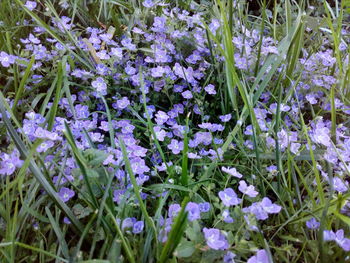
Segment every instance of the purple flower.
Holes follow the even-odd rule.
[[[174,139],[172,139],[170,144],[166,146],[168,147],[168,149],[172,150],[172,153],[176,155],[180,153],[183,149],[184,146],[182,140],[180,143],[178,140]]]
[[[117,100],[117,108],[121,110],[127,108],[130,104],[130,102],[128,98],[126,97],[121,98],[123,99]]]
[[[215,250],[223,250],[228,249],[228,243],[225,237],[221,232],[219,229],[212,228],[208,229],[209,228],[203,228],[203,230],[207,245],[211,248]]]
[[[206,202],[202,203],[199,203],[199,206],[200,212],[205,213],[205,212],[209,212],[210,208],[210,203]]]
[[[149,8],[153,7],[155,4],[154,2],[153,4],[153,0],[144,0],[146,1],[142,1],[144,2],[142,3],[144,7]]]
[[[59,192],[59,194],[58,192],[60,198],[61,198],[63,202],[67,202],[68,201],[73,197],[75,196],[75,192],[72,190],[68,188],[64,187],[62,187]]]
[[[258,193],[255,189],[253,185],[248,186],[246,182],[244,180],[240,180],[242,181],[239,181],[239,188],[238,186],[239,191],[246,195],[247,195],[252,198],[257,196],[258,194]]]
[[[219,116],[219,117],[222,122],[226,122],[230,121],[232,116],[230,115],[232,114],[226,114],[228,115],[223,115]]]
[[[151,27],[152,31],[156,32],[161,33],[166,31],[166,18],[164,17],[156,17],[155,16],[154,21],[152,29]]]
[[[0,154],[0,159],[2,160],[0,163],[0,175],[11,175],[15,172],[16,168],[20,168],[23,164],[24,162],[18,158],[20,157],[18,150],[16,149],[9,155],[5,153]]]
[[[234,220],[230,215],[229,210],[228,211],[227,209],[223,211],[222,216],[223,217],[223,221],[227,223],[231,223],[235,221]]]
[[[15,57],[6,53],[6,52],[1,51],[0,54],[0,61],[2,65],[2,66],[7,68],[8,67],[15,62]]]
[[[136,222],[136,218],[125,218],[122,223],[122,228],[121,226],[122,230],[123,230],[127,228],[131,228],[133,227],[135,222]]]
[[[135,51],[136,49],[136,45],[131,42],[133,41],[129,38],[124,38],[121,42],[122,45],[128,49],[132,51]]]
[[[133,226],[133,230],[131,231],[135,234],[138,234],[142,232],[144,228],[144,222],[142,221],[137,221]]]
[[[131,166],[133,173],[140,175],[141,175],[150,171],[150,168],[146,166],[145,161],[139,157],[135,157],[137,158],[133,158],[130,160]]]
[[[261,202],[261,205],[266,212],[269,213],[279,213],[281,209],[281,206],[271,203],[273,202],[268,198],[266,197],[265,196]]]
[[[23,5],[31,11],[36,8],[37,4],[35,1],[26,1],[26,3],[27,4]]]
[[[232,253],[234,252],[228,251],[224,256],[223,260],[224,262],[225,263],[235,263],[234,259],[236,256],[236,254]]]
[[[97,92],[101,93],[103,95],[107,95],[107,85],[103,78],[102,77],[98,77],[95,81],[92,81],[91,86],[95,88]]]
[[[183,98],[188,99],[194,98],[193,97],[193,96],[191,92],[192,91],[187,90],[183,92],[182,93]]]
[[[211,95],[215,95],[216,93],[215,86],[211,84],[210,84],[208,85],[207,85],[204,89],[207,93]]]
[[[223,190],[225,191],[220,191],[219,194],[220,199],[221,199],[225,206],[233,206],[238,205],[241,201],[242,200],[238,198],[236,194],[232,188],[227,188]]]
[[[262,249],[257,251],[256,255],[253,256],[248,259],[247,263],[271,263],[271,261],[270,261],[267,253],[266,250]]]
[[[168,121],[169,117],[164,111],[158,111],[156,115],[155,114],[156,119],[155,120],[158,125],[161,125]]]
[[[45,141],[40,144],[37,148],[38,149],[36,149],[38,153],[45,152],[49,149],[53,147],[54,146],[54,142],[50,140],[46,141]]]
[[[242,212],[243,211],[245,213],[250,213],[254,215],[259,220],[265,220],[268,218],[268,214],[275,214],[280,212],[281,208],[281,206],[277,205],[272,203],[270,199],[266,197],[265,196],[261,202],[258,202],[254,203],[249,207],[243,208]]]
[[[200,211],[199,206],[198,204],[193,202],[189,202],[186,207],[185,211],[189,212],[188,213],[188,220],[192,222],[193,221],[199,219],[200,219]]]
[[[156,135],[157,140],[160,141],[164,141],[166,135],[166,131],[162,129],[158,126],[155,126],[154,129],[154,131]]]
[[[344,231],[342,228],[335,233],[331,230],[324,230],[323,235],[324,233],[324,241],[334,241],[345,251],[350,251],[350,239],[344,237]]]
[[[231,175],[232,176],[239,178],[242,178],[243,176],[243,175],[239,173],[236,169],[237,168],[230,168],[222,167],[222,171],[227,173]]]
[[[313,216],[310,220],[306,221],[306,226],[310,229],[318,229],[320,225],[320,224]]]
[[[180,212],[181,208],[182,207],[178,204],[172,204],[169,206],[168,215],[168,216],[172,218],[176,217],[179,212]]]
[[[69,224],[67,225],[71,224],[71,220],[70,222],[69,218],[65,217],[63,219],[64,224]]]

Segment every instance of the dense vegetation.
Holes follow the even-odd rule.
[[[350,262],[350,196],[349,187],[350,163],[350,51],[349,1],[307,1],[179,0],[175,1],[139,0],[46,0],[40,1],[0,0],[0,262],[241,262],[255,263],[280,262]]]

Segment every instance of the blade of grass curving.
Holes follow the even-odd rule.
[[[69,251],[68,246],[62,232],[61,231],[59,226],[55,220],[52,214],[48,208],[49,207],[45,207],[45,211],[47,215],[51,225],[57,237],[58,242],[60,247],[61,247],[62,251],[63,254],[66,259],[70,259]]]
[[[15,241],[17,242],[12,242],[0,243],[0,247],[13,246],[19,246],[32,251],[38,252],[40,253],[56,259],[63,263],[69,263],[69,261],[63,258],[51,253],[39,248],[34,247],[20,242]]]
[[[119,224],[116,220],[115,217],[108,207],[106,210],[107,210],[108,214],[112,220],[118,235],[121,240],[122,244],[129,262],[134,263],[135,263],[135,261],[133,253],[129,243],[128,244],[127,239],[125,239],[124,235],[120,228]]]
[[[83,228],[81,223],[77,219],[67,205],[60,198],[50,182],[48,181],[34,161],[31,159],[29,167],[34,176],[39,182],[48,194],[63,212],[65,213],[77,230],[82,231]],[[4,123],[12,139],[20,153],[23,159],[28,159],[28,151],[26,147],[16,131],[7,117],[6,112],[4,108],[4,100],[1,92],[1,97],[0,110]]]
[[[185,211],[187,203],[189,202],[189,197],[185,197],[182,203],[181,209],[177,217],[169,234],[168,239],[165,245],[162,250],[160,258],[158,262],[161,263],[165,263],[172,255],[175,250],[179,244],[183,235],[185,228],[187,224],[187,212]]]
[[[50,109],[48,120],[48,128],[46,128],[50,131],[52,130],[57,112],[59,101],[61,97],[61,91],[63,83],[63,71],[65,67],[66,66],[62,64],[62,62],[61,60],[58,64],[57,81],[56,92],[54,101],[52,106]]]
[[[87,171],[88,169],[87,162],[80,152],[78,148],[75,143],[73,135],[66,121],[65,124],[65,129],[64,134],[71,148],[76,161],[83,175],[84,182],[86,183],[88,190],[89,195],[91,200],[89,201],[94,205],[94,209],[98,208],[98,203],[96,198],[93,192],[92,187],[89,180]]]
[[[181,179],[181,183],[183,186],[187,186],[188,184],[188,139],[189,119],[190,113],[189,113],[186,118],[186,126],[184,134],[184,146],[182,160],[182,168]]]
[[[128,157],[126,148],[124,143],[121,137],[119,137],[119,144],[123,154],[123,157],[126,169],[129,175],[131,183],[132,183],[134,192],[136,197],[138,201],[143,215],[148,226],[153,232],[155,243],[157,243],[157,235],[156,228],[154,222],[148,213],[145,205],[141,197],[140,192],[141,190],[138,185],[134,174],[132,170],[130,162]]]
[[[22,96],[25,86],[29,77],[32,72],[32,67],[34,63],[35,59],[35,56],[32,56],[30,61],[27,67],[19,85],[19,87],[16,93],[12,109],[15,110],[19,100]]]

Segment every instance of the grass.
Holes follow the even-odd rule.
[[[224,141],[221,149],[224,159],[202,160],[195,161],[189,158],[191,139],[199,128],[194,124],[208,121],[203,116],[199,117],[185,107],[185,117],[179,118],[184,128],[182,135],[184,146],[180,155],[174,155],[156,136],[154,119],[147,107],[154,104],[161,109],[167,109],[166,98],[176,101],[178,95],[160,94],[159,105],[147,99],[153,96],[146,92],[146,69],[139,68],[141,104],[129,106],[129,111],[135,115],[130,121],[135,126],[141,143],[149,148],[149,153],[157,154],[165,165],[164,178],[155,172],[150,183],[140,186],[137,180],[139,176],[133,172],[127,147],[123,137],[115,141],[114,121],[118,119],[108,96],[101,98],[101,108],[95,111],[105,113],[108,124],[109,147],[120,154],[123,161],[117,165],[118,169],[124,165],[131,182],[124,182],[125,194],[118,204],[114,201],[115,175],[101,163],[107,158],[86,128],[82,136],[91,149],[82,151],[70,123],[64,122],[64,139],[68,144],[47,164],[47,159],[55,149],[43,154],[37,151],[44,139],[32,141],[23,131],[23,114],[32,109],[44,116],[47,129],[52,132],[56,118],[62,116],[61,104],[63,98],[67,99],[72,116],[76,119],[75,98],[78,90],[92,90],[88,86],[81,88],[70,80],[69,69],[81,66],[93,72],[96,63],[101,63],[93,46],[89,43],[87,52],[80,47],[78,38],[85,35],[87,26],[109,29],[117,38],[142,21],[152,26],[153,17],[160,14],[163,8],[159,6],[151,11],[142,5],[142,1],[96,0],[70,0],[67,11],[59,12],[59,1],[41,1],[40,5],[46,8],[37,13],[29,10],[21,0],[3,0],[0,4],[0,22],[0,41],[1,51],[20,56],[25,55],[17,45],[36,25],[46,29],[46,34],[65,47],[72,42],[76,49],[67,48],[68,52],[49,69],[43,69],[44,81],[30,92],[25,88],[32,81],[36,59],[32,55],[23,68],[12,64],[8,71],[0,67],[0,140],[6,147],[0,146],[0,151],[4,152],[17,147],[24,163],[13,176],[0,176],[0,262],[219,262],[224,254],[208,248],[201,229],[205,226],[224,229],[223,233],[241,262],[245,262],[259,249],[265,249],[270,262],[347,262],[346,253],[334,243],[324,242],[323,230],[343,228],[348,238],[350,218],[341,211],[350,196],[349,192],[339,193],[334,189],[333,178],[338,176],[339,169],[324,158],[324,150],[317,148],[310,134],[311,126],[308,120],[330,115],[332,147],[337,147],[337,133],[340,121],[347,127],[349,118],[338,109],[337,100],[349,106],[349,64],[339,47],[344,39],[342,31],[350,4],[344,1],[334,7],[325,1],[314,1],[317,7],[324,10],[316,14],[322,18],[316,34],[328,39],[336,62],[328,74],[336,78],[337,82],[328,89],[322,88],[331,106],[328,110],[311,105],[310,112],[298,97],[305,67],[300,62],[308,40],[312,38],[308,30],[311,15],[306,1],[275,1],[275,8],[270,12],[267,1],[261,1],[262,11],[256,16],[248,13],[245,1],[220,0],[210,1],[164,1],[174,7],[189,8],[191,4],[203,12],[203,23],[211,66],[203,84],[216,82],[217,97],[196,97],[198,105],[211,108],[213,116],[233,113],[235,121],[230,122],[221,134]],[[217,194],[222,188],[235,187],[239,180],[220,171],[223,166],[237,167],[249,184],[253,184],[262,196],[267,196],[282,207],[282,212],[260,225],[262,232],[249,231],[241,209],[251,201],[245,195],[241,206],[231,209],[236,221],[229,225],[224,223],[221,213],[224,209]],[[243,24],[246,30],[257,29],[257,62],[250,74],[238,68],[234,57],[238,50],[231,38],[239,36]],[[82,183],[69,182],[65,185],[75,190],[81,203],[67,205],[58,195],[60,186],[52,181],[52,170],[61,180],[68,178],[64,168],[69,167],[68,155],[77,163],[74,172],[82,176]],[[290,128],[299,131],[304,141],[301,153],[297,156],[282,148],[279,132]],[[256,107],[268,108],[269,104],[263,105],[261,95],[268,91],[271,95],[269,103],[277,102],[276,111],[272,116],[269,129],[262,131]],[[200,222],[189,222],[186,205],[190,202],[208,201],[213,209]],[[51,27],[49,19],[54,17],[59,20],[62,14],[72,17],[73,23],[79,23],[80,32],[60,31]],[[168,216],[167,207],[175,201],[181,205],[164,243],[159,235],[167,227],[160,221]],[[124,231],[121,221],[132,215],[145,222],[145,230],[139,235]],[[277,41],[277,54],[263,55],[263,40],[267,34]],[[317,218],[321,225],[317,231],[307,229],[304,223],[313,217]],[[252,151],[247,148],[245,130],[248,124],[252,125]],[[219,19],[221,24],[220,34],[215,34],[209,29],[213,18]],[[295,113],[280,108],[291,101],[300,109]],[[338,162],[346,167],[347,162],[337,148]],[[274,176],[265,169],[273,164],[278,167]],[[269,136],[274,140],[272,152],[264,139]],[[144,193],[157,195],[157,200],[143,199]],[[330,183],[325,180],[319,166],[325,167]],[[70,225],[61,223],[64,217],[69,218]],[[310,48],[307,60],[317,51]],[[32,19],[28,26],[23,26],[24,19]],[[188,64],[183,60],[182,70],[184,74]],[[91,108],[97,105],[97,101],[88,101]],[[123,87],[115,87],[115,93],[120,94]],[[213,144],[218,155],[218,147]]]

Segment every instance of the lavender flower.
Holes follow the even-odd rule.
[[[1,161],[0,164],[0,175],[11,175],[15,172],[16,168],[20,168],[23,164],[24,163],[23,161],[19,159],[19,153],[17,149],[15,149],[10,155],[5,153],[1,153],[0,156]]]
[[[208,85],[207,85],[204,89],[207,93],[211,95],[215,95],[216,93],[215,86],[211,84],[210,84]]]
[[[271,263],[271,261],[270,261],[267,253],[266,250],[262,249],[263,250],[258,250],[256,254],[256,255],[253,256],[248,259],[247,263]]]
[[[182,141],[180,142],[177,140],[176,139],[172,139],[170,144],[166,147],[168,147],[168,149],[172,150],[172,153],[176,155],[180,153],[183,149],[184,145]]]
[[[324,230],[324,241],[334,241],[345,251],[350,251],[350,239],[344,237],[344,231],[342,228],[335,233],[331,230]]]
[[[230,114],[226,114],[228,115],[223,115],[219,116],[220,120],[223,122],[227,122],[231,120],[232,115]]]
[[[239,173],[236,169],[237,168],[230,168],[222,167],[222,171],[227,173],[231,175],[232,176],[239,178],[242,178],[243,176],[243,175]]]
[[[68,201],[75,196],[75,192],[72,190],[68,188],[64,187],[62,187],[59,192],[59,194],[58,192],[60,198],[61,198],[63,202],[67,202]]]
[[[31,11],[35,9],[37,5],[38,4],[34,1],[26,1],[26,3],[27,4],[23,5]]]
[[[154,2],[153,4],[153,0],[144,0],[146,1],[142,1],[144,2],[142,3],[144,7],[149,8],[153,7],[155,4]]]
[[[229,210],[225,209],[227,210],[224,210],[222,214],[223,220],[224,222],[229,223],[233,223],[234,221],[234,220],[230,215]]]
[[[1,51],[0,54],[0,61],[2,65],[2,66],[7,68],[8,67],[15,62],[15,57],[6,53],[6,52]]]
[[[228,243],[225,237],[220,231],[221,230],[213,228],[207,229],[209,228],[204,228],[203,230],[206,241],[208,246],[213,249],[216,250],[223,250],[228,249]]]
[[[220,199],[221,199],[225,206],[234,206],[240,204],[241,200],[241,199],[238,198],[236,194],[232,188],[227,188],[223,191],[220,191],[219,194]]]
[[[137,221],[133,226],[133,230],[131,231],[135,234],[138,234],[142,232],[144,228],[144,222],[142,221]]]
[[[306,226],[310,229],[318,229],[320,225],[320,224],[313,216],[310,220],[306,221]]]
[[[107,95],[107,85],[102,77],[98,77],[95,81],[92,81],[91,86],[95,88],[97,92],[101,93],[103,95]]]
[[[198,204],[193,202],[189,202],[186,207],[185,211],[189,212],[188,213],[188,220],[191,221],[197,220],[200,219],[200,210]]]
[[[255,197],[259,194],[258,193],[255,189],[253,185],[248,186],[246,182],[244,180],[240,180],[242,181],[239,181],[239,188],[238,186],[239,191],[240,191],[244,194],[248,195],[250,197]]]

